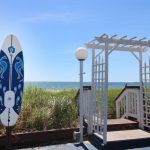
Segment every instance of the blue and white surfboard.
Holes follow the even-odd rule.
[[[23,55],[21,47],[19,42],[15,35],[8,35],[4,41],[0,53],[0,118],[3,125],[8,127],[11,126],[15,125],[16,122],[18,118],[20,112],[22,100],[24,83],[24,68]]]

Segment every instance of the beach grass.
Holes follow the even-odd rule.
[[[116,103],[115,105],[115,99],[119,93],[120,93],[122,89],[109,89],[108,92],[108,117],[109,119],[113,119],[116,118],[116,105],[115,107]]]
[[[78,119],[77,108],[75,100],[75,96],[77,92],[77,90],[71,90],[53,91],[37,88],[35,88],[31,86],[30,86],[25,89],[22,104],[22,106],[19,118],[15,126],[12,131],[15,132],[26,132],[41,131],[45,130],[63,128],[76,127]],[[1,128],[0,132],[3,133],[5,132],[3,127],[1,125],[0,129]]]
[[[29,86],[25,89],[22,104],[22,106],[19,118],[15,126],[13,127],[12,132],[16,133],[17,132],[25,132],[42,131],[46,130],[64,128],[77,127],[78,125],[78,112],[77,103],[75,97],[78,91],[74,89],[70,90],[47,90],[30,86]],[[115,118],[115,98],[121,90],[119,89],[109,89],[108,94],[108,117],[111,118]],[[1,124],[0,126],[0,134],[4,134],[5,131],[3,126]]]

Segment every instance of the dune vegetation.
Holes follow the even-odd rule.
[[[18,120],[15,126],[12,130],[14,132],[24,132],[41,131],[45,130],[63,128],[72,127],[76,127],[77,125],[77,117],[78,119],[77,110],[77,106],[75,100],[75,96],[77,92],[77,90],[69,90],[57,91],[53,91],[37,88],[35,88],[31,86],[30,86],[25,89],[22,104],[20,115]],[[3,126],[0,126],[1,130],[0,129],[1,133],[5,132]]]
[[[16,124],[12,129],[12,132],[25,132],[42,131],[46,130],[64,128],[77,127],[78,125],[78,112],[77,103],[75,97],[77,93],[77,90],[63,90],[59,91],[47,90],[30,86],[28,86],[24,91],[23,101],[22,102],[22,106],[19,118]],[[114,100],[117,95],[120,91],[120,89],[110,89],[108,92],[108,117],[110,118],[114,118],[115,116],[115,102]],[[3,134],[5,133],[5,129],[1,124],[0,126],[0,133]]]

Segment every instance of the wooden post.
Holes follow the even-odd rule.
[[[6,150],[11,150],[12,149],[11,146],[11,127],[6,127],[6,144],[5,142],[6,146]]]
[[[106,145],[107,143],[107,118],[108,104],[108,42],[105,42],[105,70],[104,68],[105,72],[105,79],[104,83],[105,81],[104,86],[104,107],[103,105],[104,109],[104,129],[103,133],[104,131],[103,140],[103,144]]]
[[[95,108],[95,100],[94,93],[94,89],[95,83],[94,85],[95,79],[94,81],[95,77],[94,73],[95,69],[95,64],[94,66],[95,62],[95,50],[93,47],[92,52],[92,76],[91,74],[92,78],[91,80],[92,80],[91,94],[90,107],[90,115],[89,130],[89,134],[92,134],[93,132],[93,126],[95,123],[95,112],[94,114]],[[93,114],[94,116],[94,121],[93,118]]]
[[[125,104],[126,102],[125,106],[126,104],[125,111],[126,116],[128,119],[129,113],[129,101],[131,105],[131,98],[131,97],[128,92],[126,94],[126,99]],[[130,98],[128,97],[130,96]],[[132,107],[133,106],[131,106],[131,107]]]
[[[139,54],[139,73],[140,87],[140,96],[139,105],[140,109],[139,107],[140,111],[140,118],[139,127],[142,129],[144,129],[144,121],[143,116],[144,118],[143,113],[143,92],[142,77],[142,49],[140,49]]]

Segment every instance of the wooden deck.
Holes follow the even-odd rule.
[[[116,131],[111,131],[107,132],[108,142],[113,141],[120,141],[131,140],[142,139],[140,140],[144,139],[149,138],[150,141],[150,133],[147,132],[140,129],[133,129],[135,130],[130,130]]]
[[[136,122],[131,120],[120,118],[122,119],[108,119],[108,125],[115,125],[128,124],[134,124],[138,122]]]
[[[108,127],[107,125],[108,131],[112,131],[125,130],[137,129],[138,127],[138,122],[126,119],[121,119],[123,118],[119,119],[108,119]]]
[[[134,148],[141,147],[150,146],[150,133],[146,131],[139,129],[138,128],[138,122],[133,121],[126,119],[109,119],[108,122],[107,143],[107,144],[105,148],[109,150],[113,150],[118,149],[116,150],[123,149]],[[102,144],[102,139],[100,135],[96,133],[94,133],[94,134],[90,136],[91,141],[96,147],[101,148],[103,148],[98,146]]]
[[[148,138],[150,141],[150,133],[142,130],[140,129],[133,129],[135,130],[131,130],[115,131],[111,131],[107,132],[107,141],[110,142],[124,141],[129,140],[134,140],[141,139],[139,140],[146,139]],[[95,133],[96,136],[100,138],[102,137],[98,135],[100,134]]]

